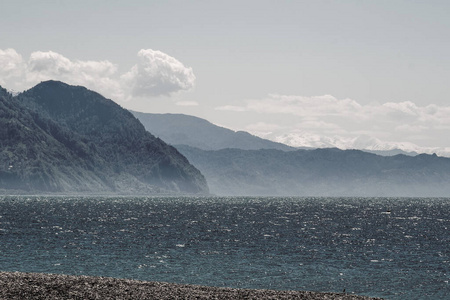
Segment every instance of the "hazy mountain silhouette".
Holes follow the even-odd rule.
[[[422,154],[413,157],[404,155],[388,156],[381,156],[357,150],[341,150],[334,148],[310,150],[284,151],[267,149],[263,150],[224,149],[215,151],[208,151],[186,146],[178,145],[178,150],[182,153],[205,175],[212,193],[219,195],[310,196],[448,196],[450,192],[450,158],[439,157],[435,155]]]
[[[155,114],[132,112],[141,121],[147,129],[172,144],[192,162],[206,177],[211,192],[218,195],[309,196],[447,196],[450,192],[450,159],[431,155],[408,153],[400,150],[372,151],[377,154],[356,150],[341,150],[334,148],[300,150],[259,138],[244,132],[236,132],[214,125],[203,119],[191,116],[176,114]]]
[[[44,192],[137,193],[141,194],[158,192],[207,193],[208,189],[203,175],[182,155],[174,148],[146,131],[144,127],[132,114],[115,103],[88,89],[55,81],[47,81],[40,84],[14,98],[2,88],[0,98],[0,188],[8,190],[12,189]]]
[[[420,153],[412,151],[405,151],[400,149],[384,150],[371,150],[363,149],[365,150],[360,150],[362,151],[379,155],[386,156],[393,156],[401,154],[409,156],[415,156],[420,154]]]
[[[0,87],[0,189],[7,191],[82,193],[135,193],[140,194],[160,192],[208,193],[205,176],[212,193],[220,195],[308,196],[448,196],[450,192],[450,158],[422,154],[414,156],[398,155],[386,157],[356,150],[323,149],[307,150],[294,150],[290,147],[264,140],[243,132],[236,132],[216,126],[202,119],[183,115],[135,114],[141,118],[149,131],[169,140],[180,152],[146,131],[143,125],[130,113],[115,103],[84,87],[72,86],[57,81],[46,81],[17,96],[13,96]]]
[[[205,150],[216,150],[228,148],[234,148],[247,150],[270,149],[275,149],[287,151],[295,150],[295,148],[279,143],[260,138],[243,131],[236,132],[213,124],[206,120],[192,116],[180,114],[158,114],[135,112],[131,112],[139,119],[146,129],[170,144],[175,145],[186,145]]]
[[[286,151],[291,151],[299,149],[316,149],[316,147],[301,147],[297,148],[281,143],[275,142],[255,136],[245,131],[235,131],[215,125],[204,119],[193,116],[181,114],[160,114],[146,113],[131,111],[135,117],[139,119],[146,129],[170,144],[175,145],[185,145],[198,148],[204,150],[217,150],[229,148],[233,148],[246,150],[275,149]],[[398,149],[390,150],[362,150],[362,151],[385,156],[391,156],[401,154],[412,156],[419,155],[415,152],[409,152]]]

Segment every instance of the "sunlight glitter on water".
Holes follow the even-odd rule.
[[[449,253],[450,199],[293,198],[124,198],[2,197],[0,201],[0,239],[0,269],[8,271],[26,271],[94,275],[232,287],[340,291],[344,288],[349,292],[392,299],[403,299],[412,296],[427,299],[431,296],[437,299],[450,292],[448,284],[450,263]]]

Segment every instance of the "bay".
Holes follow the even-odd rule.
[[[444,299],[450,295],[450,198],[385,198],[203,197],[107,197],[1,196],[0,201],[0,271],[38,272],[101,276],[241,288],[259,288],[343,292],[392,299]]]

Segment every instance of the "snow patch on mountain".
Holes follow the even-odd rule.
[[[440,156],[450,157],[450,147],[422,147],[410,142],[393,142],[385,141],[366,135],[361,135],[357,137],[346,137],[336,136],[332,137],[326,136],[322,136],[307,132],[294,133],[290,133],[274,136],[266,136],[265,138],[294,147],[321,148],[331,148],[333,147],[341,149],[354,149],[372,151],[382,151],[401,150],[407,152],[411,152],[432,154],[434,153]]]

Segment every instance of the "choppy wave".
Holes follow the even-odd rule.
[[[340,292],[345,289],[351,293],[395,299],[412,298],[416,299],[443,298],[450,293],[449,279],[450,257],[450,199],[337,198],[205,198],[47,197],[0,197],[0,270],[11,271],[42,272],[91,275],[231,287],[329,291]]]

